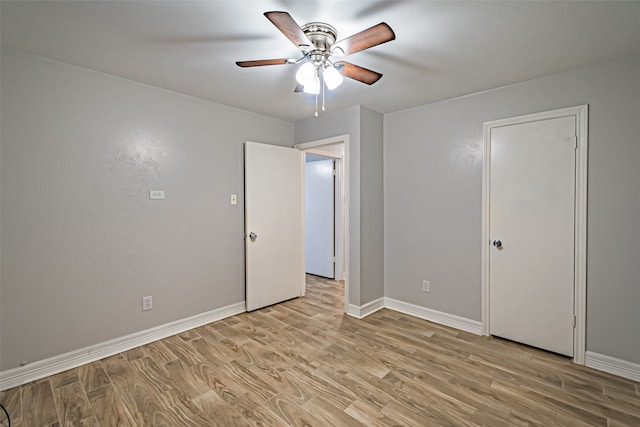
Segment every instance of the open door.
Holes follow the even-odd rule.
[[[296,149],[257,143],[247,142],[245,146],[245,244],[246,266],[246,310],[250,311],[300,296],[304,291],[305,282],[304,261],[304,209],[303,186],[303,159],[301,151]]]

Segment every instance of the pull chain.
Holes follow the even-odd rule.
[[[314,116],[317,117],[318,117],[318,93],[316,93],[315,96],[315,112]]]
[[[322,111],[325,112],[325,89],[324,78],[324,74],[323,72],[321,81],[322,91]]]
[[[315,98],[315,112],[314,116],[317,117],[318,117],[318,95],[319,91],[316,91]],[[319,76],[319,70],[317,66],[316,65],[315,74],[315,81],[319,81],[320,77]]]

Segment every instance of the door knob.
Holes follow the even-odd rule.
[[[497,248],[501,248],[502,246],[502,242],[499,240],[494,240],[492,244],[493,244],[493,246]]]
[[[254,232],[250,232],[249,236],[251,240],[254,240],[258,237],[256,233]]]

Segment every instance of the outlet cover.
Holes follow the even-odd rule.
[[[430,281],[424,280],[423,281],[423,285],[422,290],[425,292],[430,292]]]
[[[153,307],[152,296],[147,296],[142,298],[142,310],[144,311],[151,310]]]

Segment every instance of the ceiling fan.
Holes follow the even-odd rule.
[[[308,93],[316,95],[316,117],[317,115],[317,96],[325,86],[330,90],[334,89],[342,83],[344,76],[371,85],[381,78],[382,74],[354,64],[341,60],[334,63],[331,58],[346,56],[395,39],[395,35],[392,29],[384,22],[378,24],[344,39],[336,42],[337,33],[334,27],[326,23],[320,22],[312,22],[299,26],[296,22],[287,12],[277,11],[263,13],[279,30],[301,50],[303,56],[299,59],[285,58],[243,61],[235,62],[239,67],[251,67],[272,65],[301,64],[296,74],[297,85],[295,91]]]

